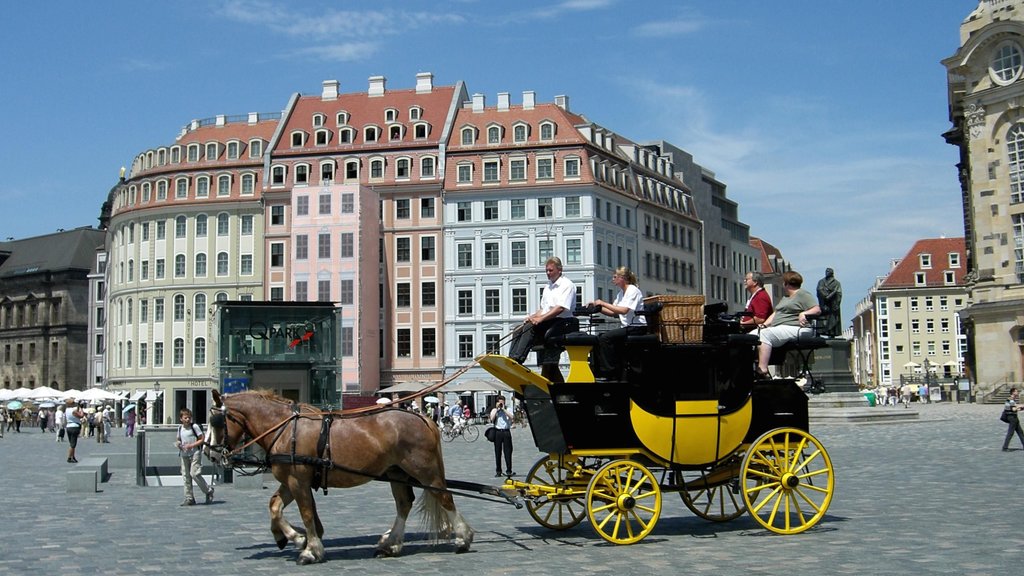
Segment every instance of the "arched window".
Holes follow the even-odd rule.
[[[206,362],[206,342],[205,338],[199,337],[195,339],[194,346],[193,357],[195,366],[205,366]]]
[[[195,234],[197,238],[207,237],[208,232],[208,219],[207,215],[203,214],[198,214],[195,219],[195,227],[196,225]]]
[[[1006,142],[1011,198],[1011,204],[1024,202],[1024,190],[1022,190],[1022,179],[1024,179],[1024,123],[1019,123],[1012,126],[1007,135]]]
[[[999,46],[993,54],[989,70],[991,76],[996,83],[1002,85],[1010,84],[1020,76],[1022,65],[1022,57],[1020,49],[1015,42],[1006,42]]]
[[[229,273],[229,258],[227,252],[219,252],[217,256],[217,276],[227,276]]]
[[[195,256],[195,266],[194,275],[197,277],[205,277],[207,274],[207,255],[204,253],[197,253]]]
[[[205,176],[200,176],[196,178],[196,198],[205,198],[209,196],[209,185],[210,187],[209,177]]]
[[[194,313],[193,317],[194,321],[201,321],[205,320],[206,310],[207,307],[206,302],[206,295],[200,292],[195,294],[194,299],[194,305],[193,307]]]
[[[226,196],[230,195],[231,178],[230,175],[222,175],[218,177],[218,196]]]
[[[222,213],[217,215],[217,236],[227,236],[229,233],[229,215],[225,213]]]
[[[186,258],[184,254],[177,254],[175,257],[175,268],[174,273],[176,278],[184,278],[186,275]]]
[[[183,321],[185,316],[185,300],[184,295],[180,294],[174,295],[173,306],[173,321]]]
[[[173,366],[178,367],[184,366],[184,338],[176,338],[173,342]]]

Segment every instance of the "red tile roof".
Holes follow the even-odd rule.
[[[965,240],[962,236],[957,238],[939,238],[918,240],[888,275],[880,285],[880,289],[915,287],[935,287],[950,286],[945,281],[945,272],[949,271],[954,273],[954,283],[959,286],[963,286],[963,279],[967,272]],[[929,254],[930,267],[922,267],[920,255]],[[957,254],[958,266],[953,268],[950,264],[949,254]],[[916,281],[918,272],[925,273],[925,282],[923,286]]]

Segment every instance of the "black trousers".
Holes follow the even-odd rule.
[[[506,474],[512,475],[512,454],[513,448],[511,431],[508,429],[499,429],[495,428],[495,434],[494,447],[496,474],[501,474],[501,459],[503,453],[504,455]]]
[[[1014,433],[1016,433],[1021,443],[1023,449],[1024,447],[1024,430],[1022,430],[1018,415],[1011,415],[1006,435],[1004,441],[1003,448],[1004,450],[1008,449],[1011,440]]]
[[[593,366],[597,372],[596,376],[601,377],[617,376],[623,367],[621,361],[627,336],[634,335],[647,334],[647,326],[637,325],[618,328],[602,332],[598,336],[598,344],[592,351]]]
[[[521,364],[525,361],[534,343],[543,342],[546,335],[553,328],[552,333],[563,333],[571,331],[570,323],[572,319],[558,317],[533,325],[526,325],[522,326],[510,345],[509,357]]]

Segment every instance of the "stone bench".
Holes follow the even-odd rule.
[[[86,457],[81,459],[75,467],[76,470],[91,470],[95,471],[99,482],[104,483],[109,479],[108,466],[108,459],[104,457]]]
[[[94,469],[73,469],[67,472],[67,493],[96,493],[98,484],[97,482],[98,472]]]

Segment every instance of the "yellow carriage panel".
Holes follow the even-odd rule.
[[[634,402],[630,401],[630,416],[634,432],[643,446],[653,454],[671,464],[698,465],[712,463],[734,452],[742,443],[750,425],[752,414],[752,402],[749,397],[740,409],[720,415],[718,400],[682,401],[675,402],[675,416],[661,416],[648,412]]]

